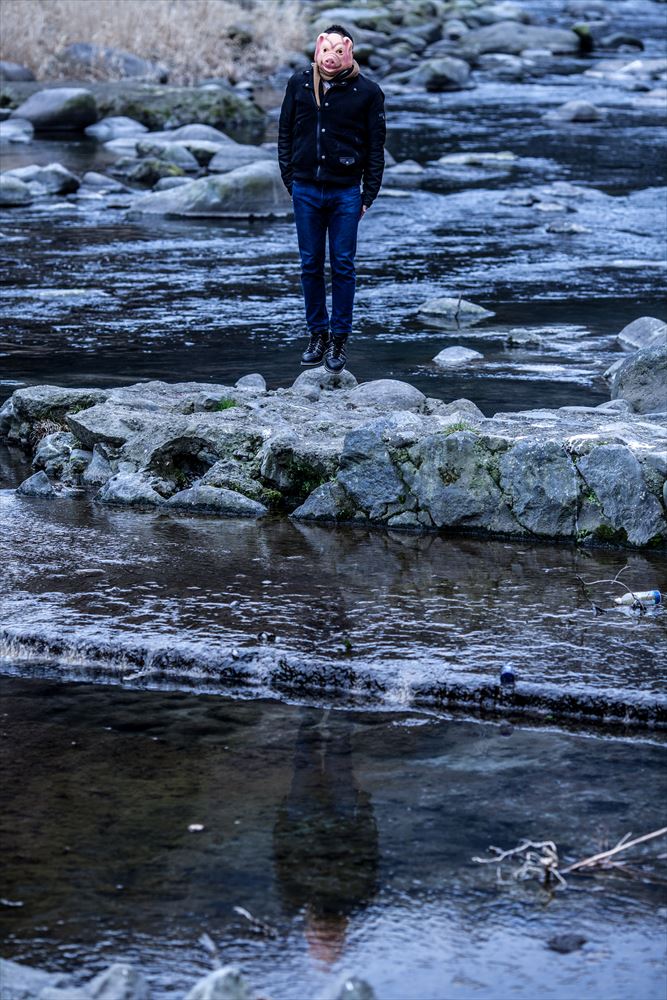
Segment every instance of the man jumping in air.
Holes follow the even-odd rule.
[[[301,276],[309,341],[300,363],[309,366],[322,365],[331,373],[340,372],[346,365],[346,342],[351,332],[356,275],[354,262],[359,222],[380,190],[384,167],[385,118],[384,95],[379,86],[361,74],[353,53],[353,38],[344,27],[335,23],[317,36],[314,61],[310,69],[296,72],[288,82],[279,121],[278,158],[283,181],[292,198],[301,262]],[[332,280],[331,321],[327,309],[324,270],[327,232]]]

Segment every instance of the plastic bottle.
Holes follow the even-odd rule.
[[[500,674],[500,682],[502,686],[514,685],[516,681],[516,674],[514,668],[508,664],[502,667]]]
[[[650,591],[627,593],[614,599],[616,605],[633,605],[638,601],[643,604],[656,605],[660,604],[662,600],[662,596],[660,590],[650,590]]]

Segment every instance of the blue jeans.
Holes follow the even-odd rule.
[[[345,339],[351,333],[356,276],[354,260],[361,207],[360,185],[340,186],[329,183],[308,182],[295,180],[292,186],[292,196],[301,262],[301,279],[305,305],[306,319],[309,334],[322,332],[328,335],[329,328],[324,271],[327,231],[329,236],[329,252],[332,280],[331,334]]]

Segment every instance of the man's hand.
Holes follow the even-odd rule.
[[[365,205],[362,204],[359,219],[362,220],[367,211],[369,206]]]

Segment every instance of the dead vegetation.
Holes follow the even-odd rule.
[[[505,850],[490,845],[488,849],[492,856],[487,858],[473,857],[473,861],[479,864],[496,866],[497,883],[506,885],[514,881],[534,879],[547,889],[567,888],[568,883],[565,876],[578,875],[614,874],[651,882],[664,882],[662,876],[656,873],[654,867],[655,861],[665,861],[667,853],[649,858],[643,856],[633,865],[618,856],[647,842],[667,835],[667,826],[633,839],[631,833],[626,834],[614,847],[594,854],[567,865],[562,865],[556,845],[552,840],[539,842],[526,839],[514,848]],[[503,866],[510,867],[509,878],[504,877]]]
[[[116,0],[2,0],[0,58],[28,66],[38,79],[64,79],[69,71],[56,57],[69,43],[84,42],[120,49],[168,67],[171,84],[190,85],[208,77],[224,77],[236,82],[254,72],[269,72],[283,62],[288,51],[302,49],[306,39],[306,19],[297,0]],[[117,79],[107,65],[100,63],[85,74],[77,74],[79,79]]]

